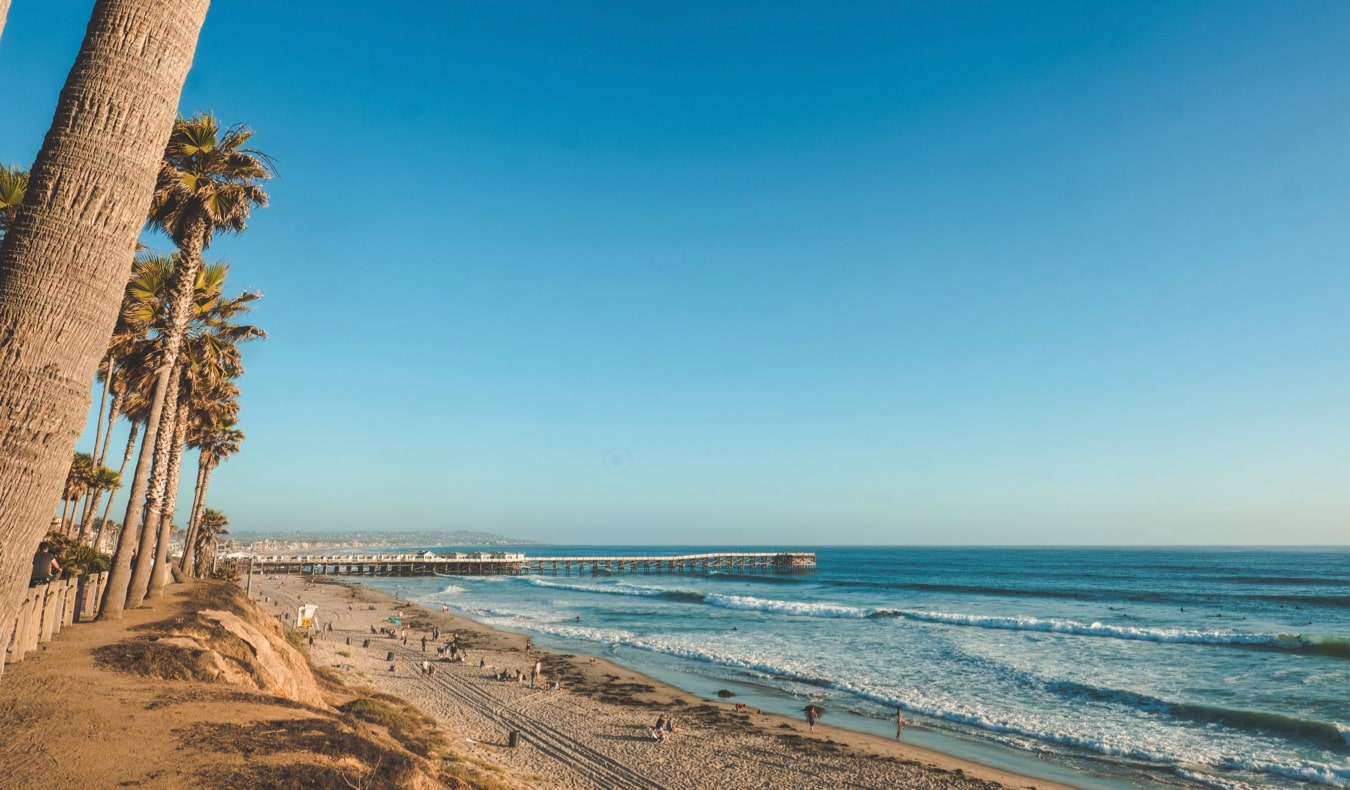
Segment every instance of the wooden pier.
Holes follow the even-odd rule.
[[[739,552],[678,555],[626,556],[528,557],[521,554],[501,552],[474,552],[437,555],[428,552],[420,554],[273,555],[252,557],[252,570],[260,573],[365,576],[422,576],[437,575],[470,576],[536,574],[549,575],[698,574],[788,574],[813,572],[816,566],[814,553],[792,552],[743,553]]]

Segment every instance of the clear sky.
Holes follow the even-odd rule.
[[[559,543],[1102,544],[1345,543],[1350,535],[1350,4],[1339,2],[650,2],[217,0],[209,13],[181,107],[251,124],[281,172],[244,236],[217,240],[207,257],[231,262],[233,288],[265,292],[254,318],[272,337],[247,349],[241,421],[249,440],[213,477],[210,500],[240,529],[476,529]],[[1,44],[0,162],[32,162],[87,21],[92,0],[15,0]]]

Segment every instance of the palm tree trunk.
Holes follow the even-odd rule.
[[[155,441],[164,404],[164,397],[157,381],[131,487],[128,494],[127,507],[104,594],[99,615],[100,620],[121,619],[128,602],[129,591],[133,578],[132,559],[141,549],[141,520]]]
[[[61,503],[61,509],[57,528],[56,532],[64,532],[68,510],[70,506],[70,500],[63,496]]]
[[[203,456],[199,455],[198,471],[196,485],[194,489],[194,499],[184,544],[184,551],[179,564],[180,572],[186,575],[193,575],[195,550],[195,542],[199,528],[202,509],[204,505],[207,488],[209,484],[210,466]]]
[[[163,411],[154,444],[154,452],[150,483],[145,503],[145,530],[140,539],[140,552],[127,597],[127,607],[140,606],[149,588],[153,564],[149,551],[164,508],[172,449],[175,433],[173,426],[180,383],[178,362],[181,348],[193,310],[193,300],[197,275],[201,268],[203,243],[206,236],[206,221],[199,218],[185,235],[186,239],[179,247],[178,263],[170,280],[167,323],[161,338],[162,350],[168,372],[161,370],[159,384],[166,384],[164,402],[170,407]]]
[[[131,455],[133,454],[140,425],[132,421],[123,459],[118,471],[119,478],[124,474]],[[97,549],[100,543],[102,532],[107,523],[115,497],[110,495],[92,545]]]
[[[58,498],[74,447],[87,416],[94,370],[108,345],[130,268],[135,241],[144,223],[146,211],[209,0],[96,0],[81,48],[60,95],[53,123],[32,168],[25,200],[0,250],[0,395],[0,529],[0,634],[10,634],[31,568],[31,551],[40,538],[54,498]],[[1,0],[0,14],[8,15],[8,0]]]
[[[103,437],[103,418],[107,405],[112,373],[113,360],[110,352],[106,358],[107,373],[101,392],[98,415],[96,422],[96,434],[93,449],[91,453],[91,462],[94,469],[98,470],[100,453],[100,444]],[[111,427],[108,438],[110,439]]]
[[[83,525],[91,511],[90,505],[91,499],[96,492],[95,486],[90,485],[86,487],[83,496],[83,506],[79,511],[79,524]],[[72,512],[71,534],[76,534],[76,520]]]
[[[172,531],[172,522],[175,511],[181,472],[182,458],[189,419],[189,402],[187,397],[180,397],[174,432],[174,444],[170,455],[169,472],[165,496],[166,506],[163,513],[159,530],[159,541],[155,564],[150,583],[150,597],[163,598],[163,589],[169,582],[171,578],[169,567],[169,544]]]
[[[118,414],[117,410],[120,398],[115,390],[111,394],[110,407],[108,413],[107,423],[104,442],[96,463],[101,466],[106,464],[106,458],[111,442],[113,429]]]
[[[147,594],[155,557],[154,550],[167,480],[169,450],[174,432],[179,381],[176,364],[167,364],[168,376],[161,376],[156,386],[155,401],[161,406],[160,415],[151,414],[151,422],[159,421],[153,441],[148,430],[143,455],[153,447],[143,512],[138,508],[136,516],[143,519],[136,561],[127,591],[125,606],[129,608],[139,607]],[[166,359],[177,360],[178,350],[166,348],[170,345],[169,338],[164,338]],[[160,384],[166,385],[161,395]]]
[[[85,514],[77,534],[77,540],[82,543],[92,523],[93,517],[97,511],[97,507],[104,491],[102,487],[95,487],[92,493],[92,504],[86,507]]]

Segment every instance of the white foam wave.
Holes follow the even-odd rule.
[[[910,620],[992,629],[1032,631],[1142,641],[1195,644],[1240,645],[1273,645],[1279,643],[1279,636],[1274,634],[1253,634],[1224,630],[1208,631],[1179,628],[1149,628],[1109,625],[1098,622],[1086,623],[1071,620],[1017,616],[997,616],[902,610],[884,611],[888,614]]]
[[[753,610],[793,616],[861,619],[870,616],[876,610],[825,603],[811,603],[764,599],[748,596],[709,594],[703,599],[707,604],[723,608],[745,610]]]
[[[629,596],[648,597],[660,596],[664,593],[664,589],[624,583],[597,585],[585,585],[554,582],[530,576],[528,583],[534,586],[588,593]]]
[[[1240,781],[1226,779],[1184,768],[1177,768],[1176,773],[1181,777],[1200,784],[1220,790],[1257,790],[1256,786]]]
[[[1350,769],[1329,765],[1253,760],[1234,759],[1224,762],[1222,767],[1232,769],[1258,772],[1263,774],[1341,788],[1350,787]]]

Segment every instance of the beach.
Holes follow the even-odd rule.
[[[900,742],[817,723],[812,734],[804,720],[735,709],[735,700],[705,700],[604,660],[529,649],[525,636],[498,631],[452,613],[425,609],[365,587],[287,576],[252,578],[251,597],[270,611],[292,619],[301,603],[314,605],[320,634],[308,648],[314,665],[338,671],[349,685],[362,685],[408,700],[441,723],[455,748],[468,756],[503,765],[523,788],[792,788],[796,787],[913,788],[1055,788],[1064,786],[993,769]],[[434,649],[455,634],[468,659],[463,663],[440,662]],[[657,742],[650,729],[658,717],[674,717],[675,729],[668,741]],[[527,682],[496,680],[495,674],[520,670]],[[544,673],[532,689],[527,681],[537,661]],[[422,673],[424,659],[437,670],[431,678]],[[440,643],[431,641],[431,628],[440,628]],[[395,635],[372,634],[372,629],[390,629]],[[402,626],[409,626],[407,644],[402,639]]]

